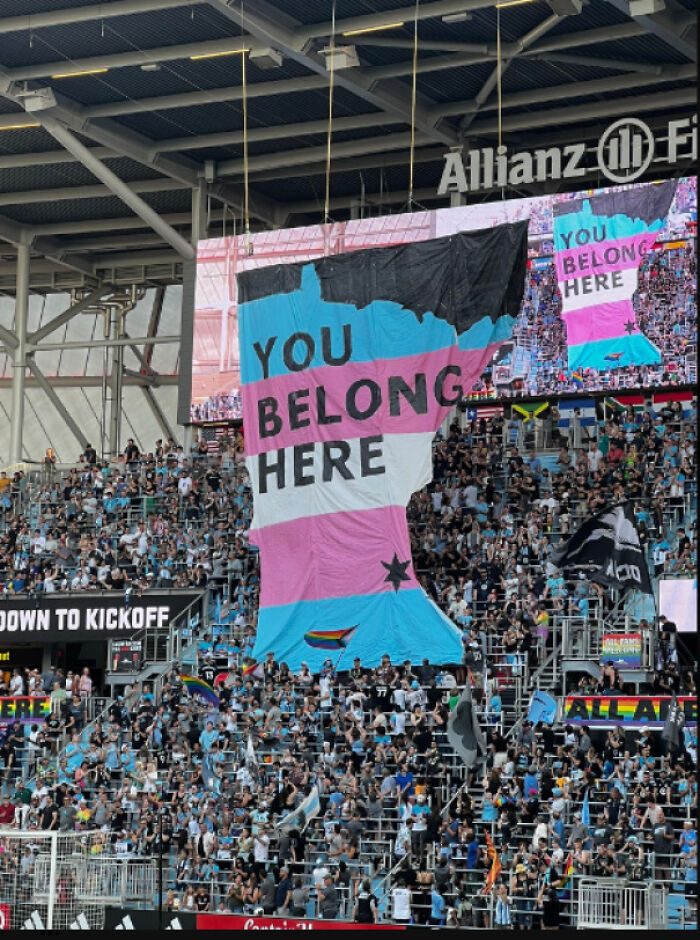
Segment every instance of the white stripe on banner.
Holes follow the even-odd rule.
[[[251,529],[259,529],[270,525],[318,515],[406,505],[413,491],[420,489],[432,480],[432,432],[386,435],[381,443],[371,444],[371,450],[378,453],[368,462],[371,468],[386,467],[386,473],[362,476],[362,448],[359,438],[346,441],[350,451],[343,470],[353,475],[346,480],[336,466],[329,482],[324,482],[324,444],[319,442],[314,443],[313,462],[309,451],[309,463],[303,467],[303,477],[313,478],[313,483],[296,487],[293,500],[289,498],[289,491],[294,485],[294,447],[284,448],[284,489],[278,489],[277,475],[273,471],[266,475],[267,493],[260,493],[260,463],[258,455],[246,459],[255,494],[255,514]],[[279,451],[265,453],[268,468],[279,461]],[[330,457],[338,459],[340,452],[338,447],[328,452]]]
[[[614,276],[618,286],[612,288],[613,274],[597,275],[593,274],[586,277],[572,279],[559,283],[559,287],[562,297],[562,314],[603,304],[609,304],[631,299],[637,287],[638,281],[638,272],[636,267],[620,272],[616,272]]]

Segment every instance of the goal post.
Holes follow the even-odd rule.
[[[42,832],[1,829],[0,834],[0,929],[23,930],[41,930],[104,929],[105,907],[109,905],[153,908],[157,892],[156,875],[153,859],[114,856],[106,833],[99,830],[76,832]]]

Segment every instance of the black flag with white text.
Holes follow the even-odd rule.
[[[577,568],[587,570],[592,581],[624,592],[629,589],[635,589],[648,594],[654,594],[646,560],[635,522],[632,503],[628,502],[607,509],[585,521],[574,535],[562,546],[554,551],[550,559],[553,564],[560,568]]]

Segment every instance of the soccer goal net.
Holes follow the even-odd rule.
[[[104,908],[109,905],[152,906],[157,887],[154,882],[154,868],[151,859],[131,859],[111,856],[106,836],[102,831],[76,833],[0,830],[0,929],[31,930],[104,929]]]

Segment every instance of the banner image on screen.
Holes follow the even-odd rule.
[[[510,336],[521,302],[527,255],[527,221],[418,243],[337,255],[313,261],[263,268],[238,275],[240,357],[247,466],[253,486],[254,512],[249,541],[259,549],[261,570],[260,608],[254,657],[261,659],[270,651],[296,671],[303,661],[318,670],[329,655],[359,656],[365,666],[376,666],[385,652],[395,661],[461,662],[460,632],[421,589],[413,569],[406,511],[410,495],[432,479],[432,439],[439,425],[476,379],[501,342]]]
[[[666,616],[668,620],[676,624],[677,631],[684,633],[697,632],[697,578],[675,578],[673,579],[662,579],[659,583],[659,614]]]
[[[301,262],[362,249],[412,243],[516,221],[529,221],[528,269],[524,274],[524,297],[511,338],[504,342],[466,393],[474,398],[549,397],[559,394],[670,386],[693,382],[697,352],[695,281],[697,213],[697,179],[687,178],[660,184],[637,184],[576,193],[567,193],[257,233],[247,242],[243,236],[204,240],[198,245],[190,413],[193,423],[242,418],[236,274],[275,264]]]
[[[657,185],[563,202],[554,206],[554,245],[557,280],[562,299],[562,319],[566,325],[568,370],[579,372],[588,368],[604,371],[609,367],[657,365],[661,363],[661,350],[640,330],[632,300],[637,287],[639,267],[655,241],[654,234],[662,228],[675,191],[676,181],[672,180]]]

